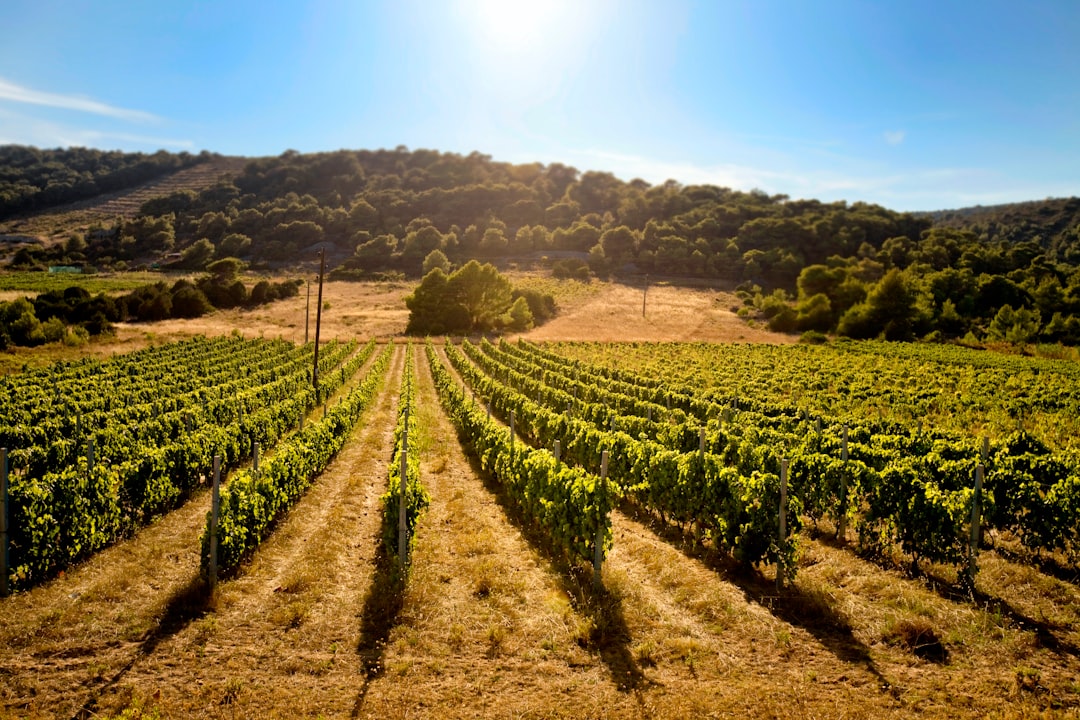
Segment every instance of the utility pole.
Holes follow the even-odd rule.
[[[313,380],[313,386],[316,392],[316,399],[318,396],[318,367],[319,347],[321,323],[321,314],[323,302],[323,282],[325,267],[325,249],[320,250],[320,264],[317,309],[317,317],[315,333],[314,359]]]
[[[310,310],[310,278],[308,278],[306,283],[307,289],[307,300],[305,316],[305,346],[309,341],[309,332]]]

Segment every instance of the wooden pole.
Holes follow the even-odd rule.
[[[0,597],[6,597],[10,594],[9,579],[10,558],[9,553],[9,509],[7,448],[0,448]]]
[[[642,317],[645,318],[646,316],[646,301],[649,281],[649,277],[646,273],[645,279],[645,283],[643,292],[642,311]]]
[[[305,346],[309,341],[310,310],[310,279],[308,279],[306,284],[307,286],[307,293],[305,317],[305,341],[304,339]]]
[[[409,409],[407,405],[404,412],[404,426],[402,434],[402,442],[400,466],[399,495],[398,540],[398,555],[399,567],[403,569],[407,561],[408,543],[408,533],[406,508],[407,498],[408,437],[409,415]]]
[[[967,573],[969,585],[973,590],[975,576],[977,569],[977,559],[980,534],[981,516],[981,494],[984,476],[984,466],[980,463],[976,469],[975,486],[972,501],[969,552],[969,559]]]
[[[776,586],[778,590],[783,590],[786,570],[784,562],[784,550],[786,546],[787,522],[786,518],[787,506],[788,460],[781,458],[780,477],[779,536],[779,541],[778,545],[780,554],[778,558],[776,576]]]
[[[511,456],[512,456],[514,451],[515,435],[514,427],[515,419],[515,414],[512,410],[509,417],[509,440]]]
[[[554,448],[553,452],[557,471],[560,467],[561,461],[561,440],[554,440]]]
[[[313,380],[313,386],[316,392],[316,403],[318,400],[318,388],[319,384],[318,371],[319,346],[320,340],[321,318],[323,299],[323,286],[325,267],[325,251],[320,249],[320,265],[318,295],[317,306],[317,316],[315,334],[314,359]]]
[[[220,507],[220,478],[221,456],[216,454],[213,459],[213,472],[212,501],[210,527],[209,586],[211,593],[216,589],[218,570],[218,527]]]
[[[95,444],[94,437],[92,436],[87,439],[87,473],[92,473],[95,461]]]
[[[600,484],[598,490],[599,498],[597,504],[597,523],[594,541],[594,551],[593,562],[594,574],[593,579],[594,587],[598,588],[602,587],[602,572],[604,529],[603,503],[606,496],[606,481],[609,455],[607,450],[602,451],[601,463]]]
[[[841,459],[844,464],[841,474],[840,505],[840,514],[837,531],[837,539],[843,542],[846,541],[847,505],[848,474],[846,465],[848,460],[848,427],[844,424],[842,432],[842,438]]]
[[[252,473],[257,477],[259,473],[260,445],[259,441],[253,441],[253,466]]]

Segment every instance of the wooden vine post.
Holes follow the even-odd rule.
[[[406,507],[407,503],[407,482],[408,448],[409,408],[407,405],[404,412],[404,425],[402,435],[402,440],[400,464],[399,496],[398,531],[398,556],[399,566],[403,571],[407,561],[408,545],[408,535]]]
[[[8,473],[7,448],[0,448],[0,597],[6,597],[10,594],[9,579],[9,571],[10,565],[9,546]]]
[[[594,587],[598,589],[602,586],[602,570],[604,535],[604,525],[603,504],[606,497],[606,481],[609,455],[607,450],[603,450],[601,457],[601,469],[597,502],[597,523],[594,541],[593,570],[594,570],[593,581]]]
[[[257,477],[259,473],[260,447],[260,443],[257,441],[253,441],[253,449],[252,453],[253,459],[252,474]]]
[[[779,532],[778,553],[778,558],[776,576],[776,584],[777,590],[783,590],[786,571],[784,551],[787,543],[787,505],[788,459],[781,459],[780,474]]]
[[[555,440],[553,453],[557,471],[560,467],[561,457],[561,440]]]
[[[846,542],[847,506],[848,474],[847,466],[848,458],[848,427],[844,424],[842,433],[841,460],[844,466],[841,471],[840,508],[840,514],[837,531],[837,539],[842,542]]]
[[[978,550],[981,533],[981,495],[984,476],[984,465],[980,463],[976,468],[975,485],[972,499],[969,553],[967,575],[969,585],[973,590],[975,576],[977,569],[977,560]]]
[[[213,458],[213,476],[211,513],[209,533],[210,537],[209,566],[209,575],[208,580],[211,593],[216,589],[218,572],[218,527],[220,511],[220,490],[221,456],[216,454]]]

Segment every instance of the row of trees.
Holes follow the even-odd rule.
[[[256,264],[287,266],[319,246],[347,277],[389,271],[421,276],[424,259],[437,250],[455,263],[549,254],[558,258],[560,274],[583,277],[581,261],[596,275],[637,273],[721,278],[747,284],[749,304],[778,328],[894,337],[990,335],[1009,317],[991,327],[1003,307],[1020,314],[1024,328],[1039,324],[1035,337],[1070,339],[1069,319],[1080,312],[1075,270],[1080,256],[1080,198],[939,215],[900,213],[866,203],[824,202],[712,186],[624,182],[605,172],[580,172],[563,164],[502,164],[476,152],[466,156],[400,147],[392,150],[297,154],[251,160],[241,173],[201,192],[183,191],[145,203],[142,216],[53,251],[65,258],[105,266],[179,252],[178,266],[199,268],[219,257],[238,256]],[[902,284],[915,309],[902,318],[890,313],[909,304],[880,301]],[[50,258],[25,249],[17,260],[41,264]]]
[[[208,266],[209,273],[193,281],[179,279],[170,285],[163,282],[142,286],[127,294],[115,297],[101,293],[94,295],[76,286],[41,294],[34,299],[22,298],[9,302],[0,302],[0,350],[14,345],[33,346],[61,340],[77,340],[111,331],[114,323],[132,321],[147,322],[175,318],[197,318],[216,309],[251,307],[298,295],[301,280],[277,281],[260,280],[249,290],[239,276],[245,265],[235,258],[224,258]]]

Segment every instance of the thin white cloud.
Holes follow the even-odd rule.
[[[903,143],[906,137],[906,131],[902,130],[895,131],[885,131],[883,134],[884,139],[887,144],[895,146]]]
[[[88,98],[71,95],[64,95],[36,90],[18,85],[0,77],[0,101],[9,101],[55,108],[72,110],[135,122],[155,122],[160,118],[148,112],[117,107]]]
[[[152,136],[97,129],[75,127],[13,112],[0,107],[0,144],[17,144],[41,147],[92,147],[120,149],[193,149],[196,143],[187,139]]]

